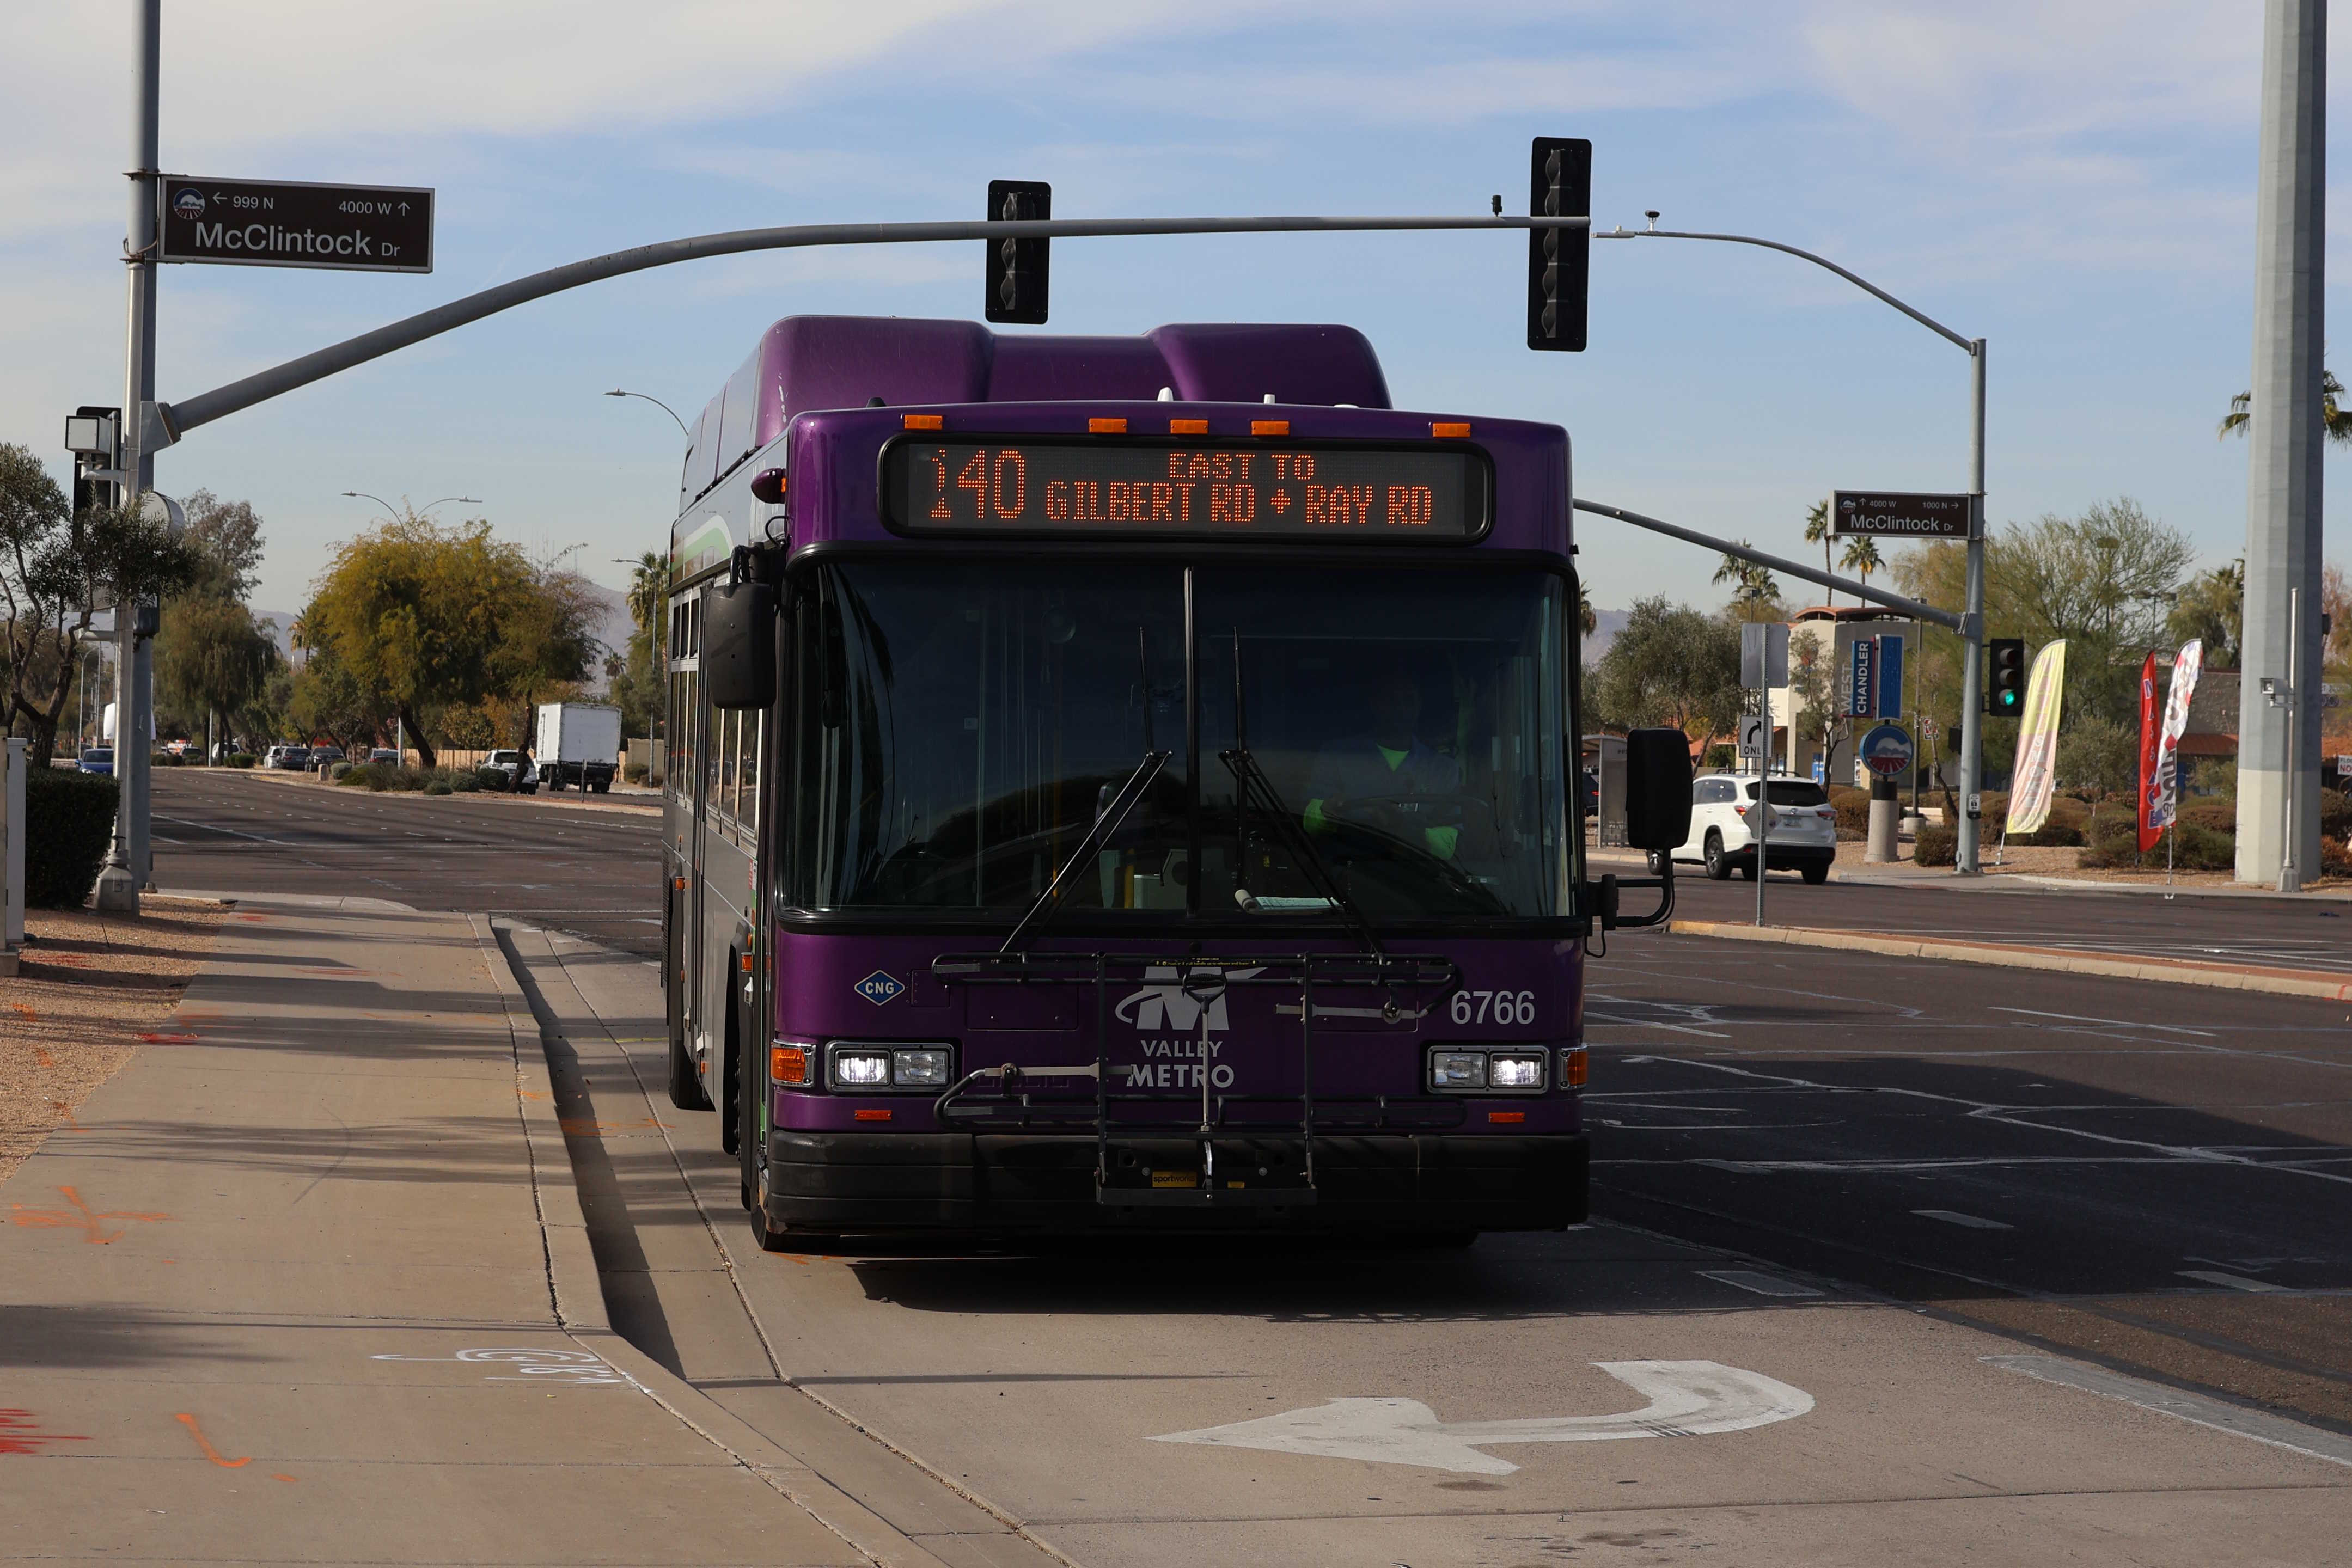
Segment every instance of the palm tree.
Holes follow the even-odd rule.
[[[1770,572],[1761,565],[1727,550],[1722,555],[1718,567],[1711,580],[1714,584],[1733,584],[1735,597],[1761,599],[1777,597],[1777,585]],[[1744,538],[1736,542],[1743,548],[1752,548],[1749,541]]]
[[[1832,570],[1831,557],[1832,538],[1828,500],[1823,500],[1815,504],[1808,512],[1804,538],[1807,543],[1821,543],[1824,552],[1824,572]],[[1832,590],[1825,601],[1833,605],[1834,594]]]
[[[652,625],[658,616],[667,586],[668,560],[660,551],[645,550],[633,569],[626,598],[627,607],[636,626],[642,631]]]
[[[1597,613],[1592,603],[1588,586],[1579,581],[1579,615],[1581,637],[1590,638],[1597,630]]]
[[[2339,408],[2337,399],[2345,393],[2345,388],[2331,372],[2323,371],[2322,406],[2325,436],[2331,443],[2352,444],[2352,411]],[[2251,417],[2252,395],[2250,390],[2235,395],[2231,401],[2230,412],[2220,423],[2216,436],[2244,433]]]
[[[1871,571],[1882,569],[1885,563],[1874,538],[1868,536],[1853,536],[1849,538],[1839,562],[1847,569],[1856,571],[1865,587]]]

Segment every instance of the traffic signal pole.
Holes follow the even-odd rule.
[[[1866,279],[1820,255],[1779,241],[1731,234],[1621,228],[1591,232],[1594,240],[1659,238],[1709,241],[1752,246],[1796,256],[1834,273],[1970,354],[1972,360],[1970,471],[1971,497],[1965,610],[1956,627],[1963,641],[1962,763],[1967,801],[1956,838],[1956,869],[1959,874],[1976,874],[1979,869],[1978,805],[1982,749],[1981,700],[1984,581],[1985,340],[1967,338]],[[1939,623],[1949,623],[1953,618],[1947,613],[1927,616]],[[1881,602],[1892,602],[1884,595],[1870,595]],[[1796,575],[1819,578],[1809,570]]]
[[[132,0],[135,36],[130,208],[125,255],[128,293],[124,413],[119,438],[120,498],[123,505],[136,505],[152,486],[153,458],[142,415],[154,400],[156,189],[160,152],[160,40],[162,0]],[[138,635],[139,606],[117,594],[114,612],[117,649],[114,759],[119,807],[111,846],[95,889],[95,906],[103,911],[137,914],[147,873],[147,789],[150,764],[145,713],[152,685],[151,643]]]

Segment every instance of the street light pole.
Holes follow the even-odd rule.
[[[159,123],[161,0],[133,0],[135,42],[128,234],[125,248],[128,292],[125,396],[120,454],[121,497],[124,505],[136,505],[152,483],[152,457],[145,440],[145,413],[154,400],[156,187],[160,152]],[[124,602],[118,591],[114,611],[117,646],[115,758],[118,806],[113,839],[95,888],[95,906],[103,912],[138,914],[144,868],[139,862],[149,758],[141,718],[143,653],[137,632],[139,605]]]
[[[1986,340],[1965,337],[1870,281],[1819,255],[1790,245],[1759,237],[1727,234],[1657,230],[1654,225],[1658,214],[1650,212],[1651,227],[1640,230],[1591,231],[1593,240],[1658,238],[1698,240],[1748,245],[1791,255],[1832,272],[1968,352],[1972,361],[1969,498],[1966,602],[1959,632],[1963,641],[1961,766],[1965,800],[1956,842],[1956,871],[1960,874],[1975,874],[1979,869],[1979,821],[1982,743],[1981,720],[1985,514],[1984,489]]]
[[[345,497],[371,499],[384,508],[395,522],[401,520],[401,514],[382,497],[369,493],[348,490],[341,493]],[[459,496],[453,496],[436,500],[421,508],[415,509],[415,515],[421,517],[440,505],[454,501],[470,504],[480,504],[480,498]]]

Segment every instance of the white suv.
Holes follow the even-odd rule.
[[[1674,854],[1674,860],[1700,862],[1710,880],[1726,880],[1735,869],[1745,878],[1756,875],[1756,848],[1748,820],[1756,806],[1759,781],[1755,776],[1717,773],[1695,779],[1689,835]],[[1808,779],[1775,776],[1770,781],[1767,856],[1769,869],[1791,868],[1800,871],[1807,883],[1825,883],[1836,853],[1836,815],[1822,787]]]

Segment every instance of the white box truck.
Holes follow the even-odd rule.
[[[552,792],[570,786],[606,793],[615,775],[622,740],[622,716],[618,707],[576,703],[553,703],[538,706],[534,757],[541,782]]]

